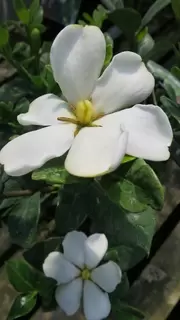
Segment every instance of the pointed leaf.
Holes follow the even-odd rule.
[[[37,299],[37,295],[36,293],[24,294],[24,293],[16,297],[15,301],[14,301],[9,313],[8,318],[8,320],[12,320],[17,319],[28,314],[32,311],[36,304]]]
[[[142,20],[141,27],[142,28],[146,26],[158,13],[168,5],[170,4],[171,0],[156,0],[151,6],[147,12],[146,13]]]
[[[149,205],[154,209],[161,210],[164,202],[164,190],[161,184],[156,175],[149,165],[143,160],[139,159],[136,160],[123,165],[110,176],[104,176],[102,179],[101,184],[105,191],[107,195],[113,202],[122,207],[126,210],[132,212],[138,212],[142,211]]]
[[[37,192],[31,196],[21,197],[19,197],[19,199],[16,203],[16,205],[12,207],[9,213],[8,222],[8,226],[10,234],[11,237],[13,242],[23,247],[28,247],[32,245],[36,239],[37,228],[40,216],[40,192]]]

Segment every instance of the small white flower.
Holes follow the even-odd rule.
[[[118,111],[123,108],[131,106],[142,101],[148,97],[154,88],[154,78],[146,68],[140,56],[132,52],[124,52],[117,54],[100,77],[100,73],[104,62],[106,46],[104,37],[100,29],[94,26],[87,26],[69,25],[62,30],[56,38],[52,46],[50,55],[54,78],[60,86],[67,102],[52,94],[43,95],[32,102],[27,113],[18,115],[18,122],[23,125],[35,125],[47,127],[27,133],[12,140],[0,151],[0,163],[4,165],[5,171],[11,176],[20,176],[40,167],[50,159],[61,156],[69,150],[65,163],[65,168],[73,175],[85,177],[91,177],[111,172],[117,168],[126,153],[133,156],[155,161],[163,161],[169,158],[169,147],[172,141],[172,130],[167,116],[158,106],[150,105],[136,105],[130,109]]]
[[[61,309],[69,316],[77,312],[82,302],[84,314],[87,320],[100,320],[105,318],[109,315],[111,308],[109,297],[107,293],[113,292],[118,284],[121,282],[122,274],[118,265],[112,261],[97,267],[107,251],[108,243],[106,236],[103,234],[94,234],[87,238],[87,237],[83,232],[72,231],[66,235],[63,242],[64,254],[57,252],[50,253],[44,262],[43,269],[46,276],[55,279],[58,283],[55,295],[56,300]]]

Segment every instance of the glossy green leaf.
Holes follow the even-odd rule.
[[[122,164],[135,160],[136,158],[132,156],[126,155],[125,155],[121,163]]]
[[[21,22],[22,22],[27,25],[29,24],[30,16],[29,10],[27,9],[23,0],[13,0],[13,3],[15,11],[17,15]]]
[[[24,293],[16,297],[10,310],[7,320],[12,320],[17,319],[30,313],[34,308],[36,304],[37,298],[37,294],[36,292],[34,293],[24,294]]]
[[[144,16],[142,20],[141,27],[142,28],[144,27],[151,22],[152,19],[163,9],[168,5],[170,4],[171,0],[156,0],[151,6]]]
[[[43,167],[39,169],[38,169],[32,173],[32,179],[38,181],[43,180],[41,181],[45,181],[50,184],[60,184],[71,183],[74,181],[76,181],[76,178],[75,178],[68,173],[62,165],[55,167]]]
[[[8,276],[9,281],[16,290],[16,291],[26,293],[33,292],[36,290],[37,282],[37,274],[33,268],[27,263],[22,259],[17,259],[15,260],[11,260],[7,261],[6,265],[6,269]]]
[[[3,27],[0,26],[0,48],[4,47],[8,42],[9,40],[9,32],[7,28]]]
[[[19,197],[19,199],[15,206],[12,207],[10,213],[9,211],[8,225],[9,231],[13,242],[19,245],[24,247],[28,247],[32,245],[36,239],[37,228],[40,216],[40,193],[38,192],[30,196],[23,197]]]
[[[97,232],[101,232],[105,233],[108,238],[109,244],[109,249],[105,257],[108,260],[113,260],[118,263],[122,270],[128,270],[138,263],[142,259],[149,254],[153,236],[155,231],[156,221],[154,214],[156,212],[151,208],[149,207],[145,210],[143,212],[137,213],[126,212],[119,207],[113,203],[101,192],[98,197],[96,194],[97,201],[96,209],[92,210],[90,214],[93,221],[91,229],[91,233]]]
[[[171,0],[172,8],[174,12],[175,16],[177,20],[180,20],[180,1],[178,0]]]
[[[123,9],[119,9],[114,11],[109,14],[109,19],[116,25],[120,28],[122,32],[126,35],[128,39],[132,39],[133,38],[141,23],[141,18],[140,13],[135,10],[131,8],[125,8]]]
[[[56,217],[55,215],[56,223],[56,227],[58,231],[58,234],[65,234],[70,231],[76,229],[78,229],[83,222],[84,222],[88,215],[91,210],[91,206],[86,188],[88,188],[85,184],[84,188],[83,185],[73,184],[75,185],[67,185],[65,186],[62,194],[62,198],[60,199],[59,204],[56,209]]]
[[[148,53],[152,50],[155,44],[155,41],[154,40],[148,32],[141,41],[138,41],[138,46],[137,51],[140,56],[144,59]]]
[[[20,259],[16,260],[12,260],[8,261],[6,266],[7,268],[8,277],[10,282],[13,286],[18,292],[22,292],[28,294],[32,294],[37,293],[40,295],[43,305],[47,307],[51,305],[53,301],[54,297],[54,292],[57,284],[55,280],[51,278],[47,278],[43,273],[38,271],[35,269],[23,259]],[[38,253],[37,251],[34,256],[34,260],[36,260],[36,256]],[[45,257],[43,261],[41,262],[43,263],[46,257]]]
[[[162,209],[164,201],[164,190],[161,184],[156,175],[149,165],[143,160],[137,159],[138,160],[120,166],[119,170],[115,171],[112,175],[112,180],[110,176],[103,176],[101,184],[110,200],[130,212],[139,212],[144,210],[149,205],[154,209],[158,210]]]

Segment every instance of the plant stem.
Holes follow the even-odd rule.
[[[7,198],[14,197],[18,197],[31,195],[38,191],[40,191],[44,193],[46,193],[54,191],[57,188],[53,186],[49,186],[47,187],[42,188],[44,189],[38,190],[33,190],[29,189],[23,190],[19,190],[4,192],[2,196],[2,197]]]
[[[154,105],[158,105],[157,102],[157,101],[154,89],[153,88],[152,96]]]

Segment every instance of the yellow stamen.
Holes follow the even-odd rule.
[[[81,276],[83,280],[87,280],[90,279],[90,272],[86,267],[83,271],[82,269]]]
[[[86,125],[92,122],[93,118],[94,118],[95,112],[94,108],[92,104],[89,100],[85,100],[83,101],[79,101],[76,105],[75,114],[77,118],[82,125]]]
[[[65,122],[72,123],[78,125],[79,123],[79,121],[75,119],[66,117],[58,117],[57,120]]]

